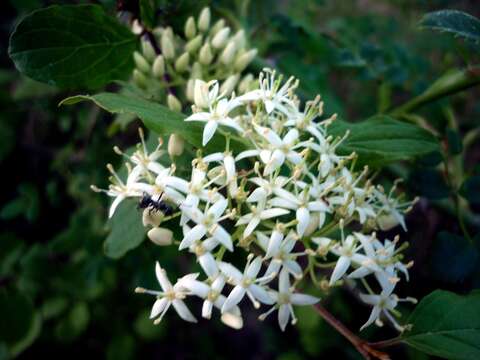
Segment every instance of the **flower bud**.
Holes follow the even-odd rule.
[[[217,49],[223,48],[225,45],[228,39],[228,37],[230,33],[230,29],[229,27],[225,27],[216,33],[212,40],[212,46]]]
[[[239,72],[243,71],[250,63],[255,57],[257,54],[257,49],[252,49],[248,51],[237,57],[234,64],[234,69]]]
[[[210,34],[213,36],[217,35],[215,34],[217,33],[225,27],[225,21],[224,19],[220,19],[215,23],[211,29]]]
[[[314,213],[310,215],[310,220],[308,225],[304,233],[304,236],[310,236],[314,231],[318,229],[319,225],[319,215],[316,213]]]
[[[148,208],[143,211],[142,218],[143,225],[146,227],[148,226],[157,227],[159,226],[164,216],[162,212],[157,211],[153,211],[149,208]]]
[[[194,92],[195,80],[193,79],[189,79],[187,82],[186,91],[186,95],[187,99],[191,102],[194,102]]]
[[[141,44],[142,48],[142,52],[144,57],[150,62],[153,62],[156,56],[156,54],[155,50],[150,42],[148,41],[143,40]]]
[[[194,102],[197,107],[202,108],[206,108],[209,106],[208,99],[208,86],[206,82],[202,80],[195,80],[194,89]]]
[[[199,16],[198,22],[198,26],[199,30],[204,32],[207,31],[210,25],[210,20],[211,16],[210,9],[207,7],[205,7],[201,12]]]
[[[213,55],[211,51],[210,45],[207,43],[205,43],[200,50],[199,56],[199,60],[201,64],[205,65],[209,65],[213,59]]]
[[[162,246],[167,246],[172,244],[173,242],[173,232],[170,230],[163,228],[156,227],[151,229],[150,229],[147,234],[148,238],[154,243],[157,245]]]
[[[190,53],[194,53],[195,52],[199,49],[202,44],[202,39],[203,41],[202,35],[197,35],[197,36],[189,41],[185,46],[185,50]]]
[[[191,15],[187,20],[185,24],[184,32],[187,39],[189,39],[193,38],[196,34],[196,27],[194,18]]]
[[[379,215],[376,220],[379,227],[382,231],[387,231],[393,228],[399,224],[399,222],[391,213],[387,214],[383,213],[384,214]]]
[[[168,60],[169,59],[173,59],[175,56],[175,51],[173,42],[172,38],[174,38],[168,35],[167,31],[162,32],[161,41],[161,48],[163,56]]]
[[[238,86],[238,90],[240,94],[243,94],[250,90],[250,87],[252,83],[254,80],[254,78],[252,74],[246,74],[240,82]]]
[[[187,70],[189,62],[189,54],[188,52],[184,52],[175,62],[175,69],[180,73],[185,71],[186,70]]]
[[[225,95],[226,96],[230,95],[233,91],[238,81],[240,76],[239,74],[235,74],[228,77],[223,83],[220,88],[220,93]]]
[[[234,329],[238,330],[242,328],[243,326],[243,320],[240,314],[235,314],[232,312],[226,312],[221,315],[221,321],[226,325]]]
[[[192,67],[191,76],[192,79],[201,79],[202,77],[202,66],[199,62],[195,62]]]
[[[245,47],[246,46],[246,42],[245,31],[242,29],[238,31],[233,36],[231,40],[232,41],[236,44],[237,48],[237,49],[241,49]]]
[[[168,141],[168,153],[171,157],[178,156],[182,155],[182,154],[184,150],[184,141],[182,137],[177,134],[171,134]]]
[[[147,85],[147,79],[144,74],[137,69],[134,69],[133,74],[133,79],[135,83],[138,87],[145,88]]]
[[[137,68],[139,70],[144,73],[148,74],[150,71],[150,65],[147,61],[139,52],[135,51],[133,54],[134,61]]]
[[[152,70],[154,75],[158,78],[160,78],[164,75],[165,71],[165,63],[163,55],[158,55],[155,60],[153,64]]]
[[[131,31],[136,35],[140,35],[142,33],[143,29],[138,20],[136,18],[132,23],[131,27]]]
[[[235,56],[236,50],[236,46],[235,42],[231,40],[227,45],[223,51],[220,56],[220,60],[223,64],[227,65],[231,64]]]
[[[170,110],[177,112],[181,112],[182,108],[182,106],[179,100],[172,94],[168,94],[167,99],[167,104]]]

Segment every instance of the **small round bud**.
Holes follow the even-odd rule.
[[[382,213],[384,214],[379,215],[376,220],[379,227],[382,231],[387,231],[393,228],[399,224],[399,222],[397,218],[396,218],[391,214],[386,214]]]
[[[195,80],[193,79],[189,79],[187,82],[186,91],[186,95],[187,99],[191,102],[194,102],[194,92]]]
[[[201,64],[205,65],[209,65],[213,59],[213,56],[210,45],[207,43],[205,44],[204,44],[200,50],[199,56],[199,60]]]
[[[208,97],[208,87],[207,83],[202,80],[195,80],[194,89],[194,102],[197,107],[202,108],[206,108],[209,106]]]
[[[177,112],[181,112],[182,108],[182,105],[178,99],[172,94],[168,94],[167,100],[167,104],[169,108],[173,111]]]
[[[228,39],[228,37],[230,33],[230,29],[229,27],[225,27],[216,33],[212,40],[212,46],[217,49],[223,48],[225,45]]]
[[[194,53],[195,52],[199,49],[202,44],[202,39],[203,41],[202,35],[197,35],[197,36],[189,41],[185,46],[185,50],[190,53]]]
[[[132,23],[131,27],[131,31],[136,35],[140,35],[142,33],[143,29],[138,20],[136,18]]]
[[[237,57],[234,64],[234,69],[239,72],[243,71],[250,63],[255,57],[257,54],[257,49],[252,49],[248,51]]]
[[[185,24],[184,32],[187,39],[192,39],[196,34],[196,27],[194,18],[191,15],[187,20]]]
[[[165,71],[165,63],[163,55],[159,55],[155,58],[152,69],[153,73],[157,78],[161,78],[164,75]]]
[[[145,88],[147,85],[147,79],[144,74],[137,69],[134,69],[133,74],[133,79],[135,83],[138,87]]]
[[[190,59],[189,54],[188,52],[184,52],[180,57],[179,56],[175,62],[175,69],[180,73],[185,71],[188,69],[189,59]]]
[[[227,65],[231,64],[235,56],[236,50],[237,48],[235,42],[231,40],[227,45],[223,51],[220,56],[220,60],[223,64]]]
[[[214,36],[221,30],[225,27],[225,21],[224,19],[220,19],[212,27],[210,32],[212,36]]]
[[[143,225],[146,227],[148,226],[157,227],[159,226],[164,216],[162,212],[157,211],[153,211],[152,212],[150,208],[148,208],[143,211],[142,218]]]
[[[201,79],[202,77],[202,66],[199,62],[195,62],[192,66],[191,77],[193,79]]]
[[[146,60],[150,61],[148,62],[153,62],[156,56],[156,54],[155,50],[150,42],[150,41],[143,40],[141,44],[142,48],[142,53]]]
[[[254,80],[254,78],[252,74],[246,74],[240,82],[238,86],[238,90],[240,94],[246,93],[246,92],[250,90],[250,87],[252,83]]]
[[[172,244],[173,242],[173,235],[172,231],[169,230],[164,228],[155,227],[155,228],[150,229],[147,234],[148,238],[155,244],[161,246],[167,246]]]
[[[139,52],[135,51],[133,54],[135,64],[137,68],[138,69],[142,72],[148,74],[150,71],[150,65],[147,61]]]
[[[231,40],[236,44],[237,48],[237,49],[241,49],[245,47],[246,46],[246,42],[245,31],[242,29],[238,31],[233,36]]]
[[[226,325],[234,329],[238,330],[242,328],[243,326],[243,320],[240,314],[234,314],[230,312],[226,312],[221,315],[221,321]]]
[[[225,95],[226,96],[230,95],[233,91],[239,79],[239,74],[235,74],[228,77],[223,83],[220,88],[220,93]]]
[[[177,134],[171,134],[168,141],[168,153],[171,157],[178,156],[182,155],[182,154],[184,150],[184,141],[182,137]]]
[[[168,35],[167,31],[162,32],[161,41],[161,47],[162,53],[166,60],[167,59],[173,59],[175,56],[175,50],[172,38],[174,38]]]
[[[201,12],[199,16],[198,22],[198,26],[199,30],[204,32],[209,29],[210,24],[210,20],[211,16],[210,9],[207,7],[205,7]]]
[[[320,220],[319,217],[318,213],[314,213],[310,215],[310,220],[308,225],[304,233],[304,236],[309,236],[315,232],[318,229]]]

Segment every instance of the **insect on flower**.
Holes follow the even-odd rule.
[[[138,206],[139,209],[145,209],[149,208],[150,210],[161,211],[164,215],[168,216],[172,214],[173,212],[173,208],[165,202],[162,199],[163,192],[158,198],[158,200],[154,200],[151,195],[147,194],[149,193],[144,193],[142,198],[139,203]]]

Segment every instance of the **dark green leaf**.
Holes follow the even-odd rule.
[[[170,110],[166,107],[159,104],[135,97],[111,93],[101,93],[93,96],[81,95],[68,98],[62,101],[59,105],[68,105],[77,103],[81,101],[88,100],[92,101],[102,108],[112,113],[125,114],[133,114],[139,117],[144,123],[147,128],[163,136],[175,133],[181,136],[190,144],[197,147],[201,147],[202,140],[203,124],[193,123],[192,122],[186,123],[183,121],[187,116]],[[223,147],[225,142],[223,138],[216,134],[207,147],[217,151]],[[238,149],[242,145],[233,140],[233,148]]]
[[[156,5],[154,0],[139,0],[140,14],[140,15],[142,22],[147,28],[152,29],[155,25],[155,10]]]
[[[105,242],[104,247],[106,255],[112,258],[117,259],[121,257],[130,250],[135,248],[141,244],[145,237],[145,230],[142,223],[141,214],[136,208],[136,203],[132,201],[123,201],[118,207],[110,222],[112,228],[111,232]]]
[[[381,166],[394,161],[410,159],[422,155],[430,153],[439,149],[438,141],[429,133],[425,130],[415,125],[395,120],[387,116],[379,115],[358,123],[349,123],[339,120],[335,121],[329,128],[329,134],[336,136],[342,136],[348,129],[350,133],[347,138],[343,141],[338,149],[339,153],[346,155],[355,152],[359,155],[359,159],[362,164],[368,164],[374,166]]]
[[[29,299],[20,292],[4,288],[0,290],[0,339],[10,345],[12,345],[20,341],[26,337],[34,320],[34,309]]]
[[[440,172],[434,169],[419,169],[411,173],[408,180],[410,186],[414,193],[424,196],[430,199],[436,200],[448,197],[450,193],[450,189],[446,183],[444,178]]]
[[[458,131],[455,131],[451,129],[447,129],[446,133],[447,137],[448,145],[448,150],[451,155],[456,155],[460,154],[463,150],[462,138],[461,137]]]
[[[68,313],[66,317],[62,318],[61,322],[59,322],[55,329],[55,334],[59,340],[69,342],[73,340],[83,333],[86,329],[90,320],[90,314],[88,306],[85,302],[80,302],[74,305]]]
[[[479,257],[478,251],[473,244],[463,237],[446,232],[440,232],[436,239],[432,250],[431,259],[431,270],[433,276],[441,281],[452,282],[458,282],[463,280],[467,277],[474,271],[476,263]]]
[[[426,28],[443,32],[447,32],[470,41],[476,42],[480,42],[480,20],[464,12],[456,10],[439,10],[441,11],[432,12],[425,15],[420,22],[420,26]]]
[[[66,88],[97,88],[113,80],[126,78],[129,74],[133,67],[132,54],[136,46],[137,40],[131,31],[122,25],[113,17],[107,15],[99,5],[55,5],[50,7],[33,12],[24,18],[17,26],[10,39],[9,54],[19,71],[35,80]]]
[[[460,194],[472,204],[480,204],[480,175],[476,175],[476,176],[469,177],[469,178],[465,180],[461,187],[460,192]]]
[[[416,348],[429,354],[455,360],[476,360],[480,358],[480,291],[473,291],[470,295],[462,296],[447,291],[437,290],[424,298],[417,306],[407,322],[413,325],[411,331],[406,332],[402,335],[403,341]]]

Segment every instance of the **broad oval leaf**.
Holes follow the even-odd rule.
[[[111,231],[104,244],[104,250],[106,255],[111,258],[116,259],[121,257],[131,250],[139,246],[145,240],[145,229],[142,224],[141,213],[137,211],[135,202],[133,201],[124,200],[118,207],[110,221]]]
[[[480,21],[479,19],[464,12],[456,10],[441,10],[426,14],[420,22],[420,26],[426,28],[443,32],[447,32],[470,41],[478,43],[480,40]]]
[[[437,290],[424,298],[415,309],[408,321],[413,326],[411,331],[405,332],[402,336],[402,340],[408,344],[426,353],[450,359],[461,360],[475,360],[480,359],[480,291],[473,291],[470,295],[463,296],[443,290]]]
[[[376,167],[381,166],[394,161],[405,160],[430,153],[439,150],[439,144],[435,137],[425,130],[415,125],[399,121],[385,115],[378,115],[358,123],[350,123],[340,120],[336,120],[328,129],[329,134],[335,136],[343,136],[348,130],[349,133],[345,140],[341,143],[337,150],[341,154],[348,155],[355,151],[359,156],[360,163]]]
[[[186,116],[180,113],[175,112],[160,104],[143,99],[125,95],[112,93],[100,93],[92,96],[86,95],[80,95],[67,98],[62,101],[59,105],[69,105],[88,100],[93,101],[95,104],[109,112],[121,114],[134,114],[143,121],[146,127],[160,135],[165,136],[174,133],[179,135],[184,138],[187,142],[196,147],[202,147],[202,140],[203,124],[191,122],[184,122]],[[216,134],[208,144],[207,148],[217,151],[225,148],[225,138]],[[232,135],[232,140],[231,144],[233,149],[242,149],[243,144],[241,139]]]
[[[137,42],[135,35],[113,17],[106,14],[99,5],[55,5],[50,7],[33,12],[25,17],[17,26],[11,36],[9,47],[9,54],[15,65],[20,72],[38,81],[65,88],[97,88],[113,80],[126,78],[130,73],[133,67],[132,54],[135,49]]]

